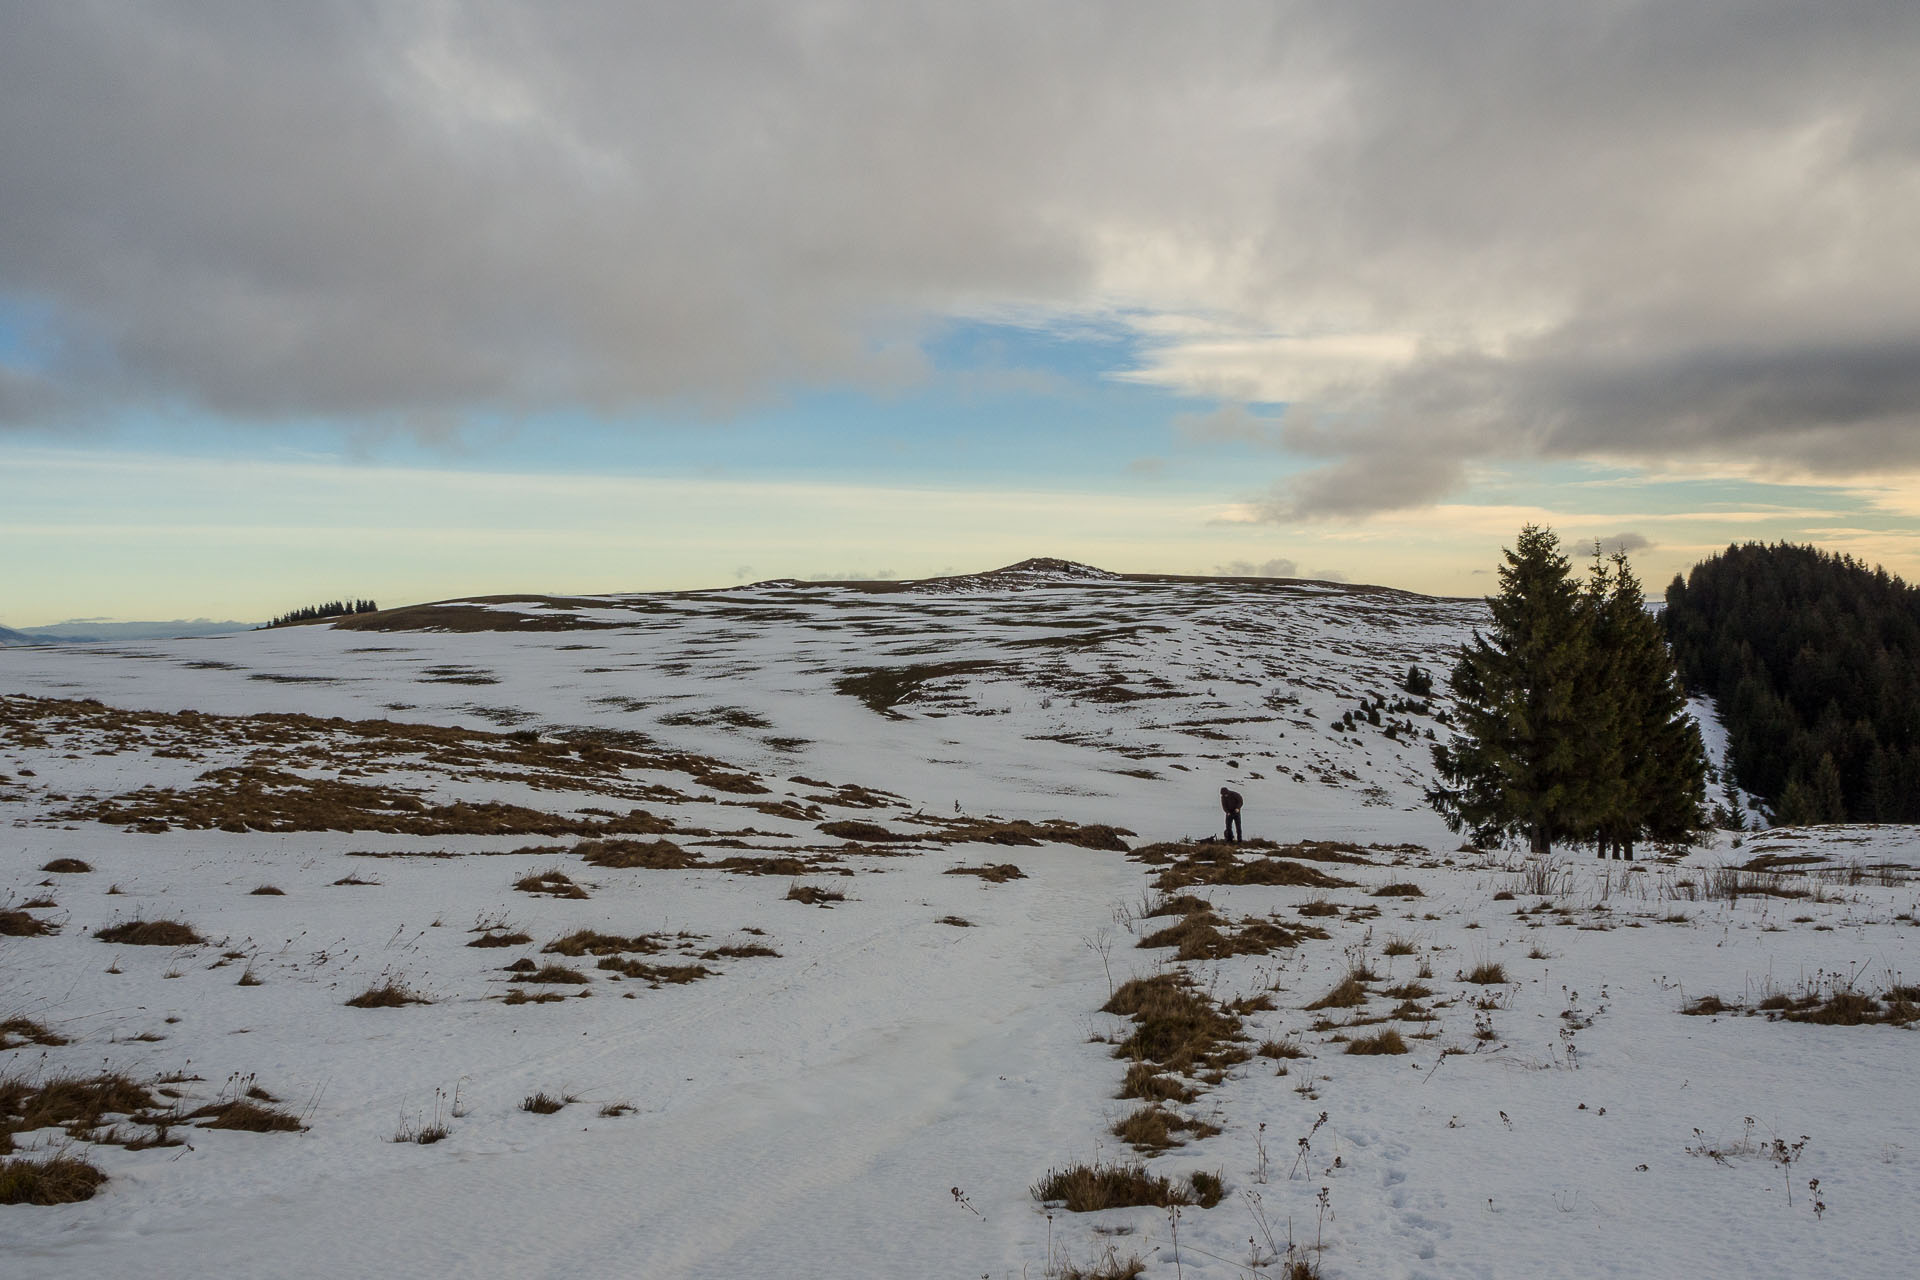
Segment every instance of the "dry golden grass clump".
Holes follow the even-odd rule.
[[[1381,886],[1372,891],[1372,897],[1425,897],[1424,892],[1418,884],[1411,882],[1393,882]]]
[[[648,934],[629,936],[607,934],[584,928],[554,940],[542,948],[543,952],[571,957],[615,955],[625,953],[655,954],[665,949],[666,943],[660,935]]]
[[[139,1125],[165,1125],[177,1122],[177,1117],[159,1111],[160,1104],[148,1087],[120,1073],[102,1072],[92,1077],[58,1074],[37,1080],[21,1075],[0,1076],[0,1155],[14,1151],[13,1134],[60,1127],[74,1140],[133,1142],[109,1135],[110,1118],[121,1117]]]
[[[68,857],[51,859],[39,869],[44,872],[62,874],[90,873],[93,869],[87,862],[80,859]]]
[[[191,926],[182,922],[165,920],[133,920],[95,930],[93,937],[114,944],[179,947],[204,943],[205,939]]]
[[[978,843],[1005,846],[1035,846],[1045,843],[1058,843],[1099,851],[1128,852],[1130,847],[1124,837],[1136,834],[1127,829],[1100,824],[1082,825],[1063,820],[1050,820],[1039,824],[1025,820],[1004,821],[981,819],[965,819],[946,822],[928,837],[946,843]]]
[[[58,1046],[68,1043],[67,1038],[59,1035],[35,1020],[22,1016],[0,1019],[0,1050],[10,1049],[27,1044],[36,1044],[46,1046]]]
[[[468,947],[483,948],[497,948],[523,945],[532,942],[531,934],[497,927],[487,927],[475,931],[480,935],[466,943]]]
[[[1158,1105],[1141,1106],[1113,1124],[1111,1132],[1140,1151],[1161,1151],[1179,1145],[1189,1139],[1179,1135],[1188,1135],[1196,1140],[1219,1134],[1220,1128],[1201,1121],[1189,1119]]]
[[[565,1001],[568,997],[549,991],[529,992],[516,986],[504,997],[503,1003],[507,1005],[517,1005],[529,1003],[555,1003]],[[581,995],[588,994],[582,990]]]
[[[1176,947],[1178,961],[1221,958],[1244,954],[1270,954],[1273,950],[1294,947],[1302,940],[1312,938],[1324,939],[1330,935],[1317,927],[1290,928],[1275,921],[1246,917],[1231,934],[1220,929],[1222,922],[1207,904],[1196,898],[1182,897],[1181,901],[1198,902],[1202,905],[1175,924],[1143,937],[1137,945],[1142,948]]]
[[[431,1002],[428,998],[413,991],[401,981],[389,978],[375,984],[344,1002],[348,1007],[365,1008],[381,1008],[398,1007],[411,1004],[427,1004]]]
[[[587,891],[558,869],[551,869],[545,871],[530,873],[517,879],[513,886],[516,890],[536,896],[548,896],[564,899],[586,899],[590,897]]]
[[[1105,1255],[1088,1267],[1083,1268],[1068,1262],[1063,1262],[1057,1274],[1060,1280],[1133,1280],[1146,1270],[1146,1262],[1136,1253],[1121,1258],[1116,1246],[1108,1245]]]
[[[1208,995],[1195,989],[1186,974],[1176,972],[1127,981],[1101,1009],[1133,1019],[1135,1030],[1115,1049],[1115,1056],[1159,1064],[1165,1070],[1187,1073],[1203,1068],[1222,1069],[1251,1056],[1236,1043],[1240,1038],[1240,1021],[1220,1008]]]
[[[1226,843],[1189,841],[1152,845],[1133,851],[1132,858],[1163,867],[1153,884],[1155,888],[1167,894],[1196,885],[1262,885],[1331,888],[1352,887],[1353,883],[1297,861],[1262,855],[1242,860],[1242,854],[1275,847],[1267,842]]]
[[[58,932],[58,926],[51,922],[36,917],[21,909],[0,909],[0,936],[13,937],[30,937],[51,935]]]
[[[996,865],[976,866],[960,866],[947,869],[943,874],[952,875],[966,875],[978,877],[984,882],[997,884],[1027,877],[1017,864],[1005,863]]]
[[[87,1160],[68,1154],[56,1153],[37,1158],[23,1156],[0,1160],[0,1204],[46,1206],[77,1202],[91,1198],[109,1178],[104,1172]]]
[[[778,958],[781,954],[774,948],[758,943],[727,944],[701,952],[700,959],[772,957]]]
[[[1150,1101],[1190,1102],[1198,1095],[1175,1076],[1159,1073],[1153,1064],[1137,1060],[1128,1067],[1118,1096],[1123,1099],[1134,1098]]]
[[[648,982],[655,987],[690,983],[713,975],[714,971],[701,964],[655,965],[616,956],[608,956],[597,963],[599,969]]]
[[[1193,1203],[1193,1198],[1187,1191],[1163,1177],[1150,1174],[1139,1164],[1096,1164],[1051,1171],[1030,1189],[1033,1198],[1044,1203],[1060,1203],[1070,1212],[1095,1212],[1112,1208],[1143,1205],[1162,1208]]]
[[[1309,1056],[1306,1050],[1298,1041],[1292,1039],[1278,1040],[1269,1038],[1263,1041],[1255,1050],[1258,1055],[1277,1060],[1297,1060]]]
[[[1370,996],[1362,978],[1356,973],[1349,972],[1337,985],[1321,998],[1305,1006],[1306,1011],[1314,1011],[1335,1008],[1353,1008],[1364,1004]]]
[[[187,1120],[205,1119],[204,1128],[236,1130],[251,1132],[299,1132],[305,1128],[295,1116],[290,1113],[243,1098],[225,1102],[207,1105],[188,1113]]]
[[[829,906],[833,903],[844,901],[846,896],[843,892],[812,885],[804,885],[797,883],[791,885],[784,896],[786,900],[797,901],[808,905]]]
[[[250,891],[251,896],[284,896],[284,891],[277,887],[269,884],[263,884]]]
[[[1503,966],[1500,962],[1481,961],[1462,975],[1464,981],[1481,985],[1495,985],[1507,983],[1508,977]]]
[[[557,1113],[576,1098],[569,1096],[556,1097],[545,1092],[540,1091],[526,1097],[521,1105],[521,1110],[532,1113],[545,1115]]]
[[[662,839],[643,841],[628,839],[601,839],[581,842],[572,850],[590,865],[609,869],[644,869],[667,870],[683,869],[703,865],[700,854],[689,852],[670,840]]]
[[[555,964],[536,966],[531,960],[524,960],[509,968],[515,972],[511,981],[539,985],[583,985],[590,981],[587,975],[575,969]]]
[[[832,838],[871,843],[895,843],[918,840],[920,835],[896,833],[880,824],[862,820],[833,820],[818,824],[817,829],[823,834]]]
[[[1409,1048],[1398,1030],[1394,1028],[1386,1028],[1370,1036],[1359,1037],[1348,1042],[1345,1052],[1351,1055],[1402,1055],[1409,1052]]]

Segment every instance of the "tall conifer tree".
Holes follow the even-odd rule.
[[[1529,525],[1523,529],[1500,572],[1500,594],[1488,600],[1493,625],[1464,648],[1451,676],[1461,731],[1451,742],[1435,746],[1434,757],[1443,784],[1429,796],[1453,830],[1468,829],[1480,841],[1524,835],[1534,853],[1550,853],[1553,841],[1586,835],[1592,827],[1582,712],[1589,672],[1590,630],[1577,583],[1552,531]]]

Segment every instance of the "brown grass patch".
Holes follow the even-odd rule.
[[[520,988],[514,988],[502,999],[505,1005],[518,1005],[530,1003],[545,1003],[564,1002],[568,997],[550,991],[529,992]]]
[[[431,1004],[429,999],[413,991],[400,981],[387,979],[370,987],[344,1002],[348,1007],[365,1008],[381,1008],[398,1007],[411,1004]]]
[[[1017,864],[1006,863],[986,866],[959,866],[947,869],[943,874],[952,875],[966,875],[978,877],[984,882],[997,884],[1027,877]]]
[[[1118,1097],[1123,1098],[1137,1098],[1149,1101],[1191,1102],[1197,1094],[1176,1077],[1158,1072],[1153,1064],[1139,1061],[1129,1064]]]
[[[832,838],[872,843],[895,843],[920,839],[917,834],[903,834],[894,832],[880,824],[862,820],[834,820],[818,824],[817,830]]]
[[[1418,884],[1410,882],[1393,882],[1379,887],[1372,891],[1371,896],[1376,897],[1425,897],[1424,892]]]
[[[536,896],[549,896],[562,899],[586,899],[590,897],[587,891],[562,872],[556,869],[526,874],[515,881],[513,886],[516,890]]]
[[[80,859],[68,857],[54,858],[41,866],[40,871],[59,874],[90,873],[93,869],[90,864]]]
[[[1240,1037],[1240,1020],[1224,1012],[1208,995],[1195,989],[1185,973],[1167,973],[1123,983],[1101,1010],[1132,1018],[1135,1030],[1115,1049],[1115,1056],[1160,1064],[1164,1069],[1185,1072],[1201,1068],[1219,1069],[1244,1060],[1250,1055],[1235,1043]]]
[[[1216,1135],[1221,1131],[1218,1127],[1199,1121],[1186,1118],[1157,1105],[1141,1106],[1114,1124],[1111,1129],[1112,1134],[1141,1151],[1161,1151],[1181,1144],[1190,1139],[1200,1139]]]
[[[187,1120],[205,1119],[204,1128],[238,1130],[253,1132],[298,1132],[304,1129],[298,1118],[287,1112],[268,1107],[245,1098],[201,1107],[185,1116]]]
[[[59,926],[31,915],[26,910],[14,909],[0,910],[0,936],[13,937],[30,937],[51,935],[58,932]]]
[[[1508,978],[1503,965],[1497,962],[1480,962],[1462,976],[1466,982],[1482,985],[1494,985],[1507,983]]]
[[[1405,1040],[1397,1029],[1388,1028],[1369,1036],[1363,1036],[1348,1042],[1345,1052],[1350,1055],[1404,1055],[1410,1051]]]
[[[846,896],[843,892],[816,886],[796,883],[791,885],[784,896],[785,900],[797,901],[809,905],[828,907],[833,903],[844,901]]]
[[[36,1044],[46,1046],[60,1046],[68,1043],[68,1039],[50,1030],[41,1023],[23,1016],[14,1016],[0,1021],[0,1050],[10,1049],[27,1044]]]
[[[1314,1011],[1335,1008],[1353,1008],[1364,1004],[1370,995],[1360,977],[1350,972],[1331,990],[1318,1000],[1305,1006],[1306,1011]]]
[[[516,974],[512,981],[522,983],[541,985],[582,985],[590,982],[589,977],[575,969],[555,964],[548,964],[543,966],[529,968]]]
[[[780,957],[780,953],[774,948],[759,943],[747,943],[743,944],[731,944],[703,951],[699,957],[704,960],[730,958]]]
[[[966,928],[974,927],[971,921],[956,915],[948,915],[939,918],[934,922],[956,927]]]
[[[1681,1013],[1690,1016],[1709,1016],[1738,1011],[1738,1006],[1728,1004],[1716,995],[1708,995],[1696,999],[1683,1006]]]
[[[483,948],[498,948],[522,945],[532,942],[531,935],[518,931],[485,930],[479,936],[469,941],[466,945],[470,947]]]
[[[658,934],[624,936],[601,933],[590,929],[581,929],[546,944],[541,951],[575,958],[588,955],[601,956],[629,953],[655,954],[665,949],[665,944]]]
[[[263,884],[250,891],[250,896],[284,896],[284,891],[277,887],[269,884]]]
[[[1060,1203],[1070,1212],[1095,1212],[1112,1208],[1143,1205],[1164,1208],[1171,1205],[1192,1203],[1192,1196],[1164,1177],[1149,1174],[1141,1164],[1080,1165],[1053,1171],[1030,1189],[1033,1198],[1043,1203]]]
[[[564,1097],[556,1097],[541,1090],[523,1099],[520,1109],[530,1113],[545,1115],[557,1113],[565,1107],[572,1099]]]
[[[178,947],[204,943],[205,939],[191,926],[182,922],[165,920],[134,920],[96,930],[93,937],[112,944]]]
[[[108,1179],[107,1175],[89,1161],[67,1154],[51,1154],[40,1158],[19,1157],[0,1160],[0,1203],[45,1206],[77,1202],[91,1198]]]
[[[685,984],[712,976],[714,971],[701,964],[654,965],[610,955],[599,961],[597,968],[648,982],[654,986]]]

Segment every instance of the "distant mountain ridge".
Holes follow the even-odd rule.
[[[218,621],[201,618],[189,620],[108,622],[77,619],[44,626],[13,629],[0,627],[0,645],[14,646],[205,637],[253,630],[260,624],[234,621]]]

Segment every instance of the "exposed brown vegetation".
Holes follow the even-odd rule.
[[[250,891],[251,896],[284,896],[284,891],[275,886],[268,884],[263,884]]]
[[[784,899],[800,902],[808,905],[829,906],[833,903],[845,901],[845,894],[840,891],[796,883],[789,887]]]
[[[489,929],[480,932],[478,936],[469,941],[466,945],[477,948],[497,948],[522,945],[532,942],[531,935],[523,932],[493,929]]]
[[[36,1158],[24,1156],[0,1160],[0,1203],[45,1206],[76,1202],[91,1198],[109,1178],[104,1172],[87,1160],[69,1154],[55,1153]]]
[[[400,981],[387,979],[370,987],[344,1002],[348,1007],[365,1008],[381,1008],[398,1007],[411,1004],[423,1004],[432,1003],[427,998],[413,991]]]
[[[649,934],[626,936],[607,934],[588,929],[581,929],[548,943],[541,951],[570,957],[615,955],[626,953],[655,954],[665,949],[665,941],[658,935]]]
[[[613,956],[609,956],[599,961],[597,968],[651,983],[655,987],[672,984],[684,984],[712,976],[714,971],[701,964],[655,965]]]
[[[58,926],[49,921],[38,918],[21,909],[0,909],[0,936],[15,937],[30,937],[51,935],[58,932]]]
[[[1369,995],[1362,979],[1354,973],[1349,973],[1331,990],[1321,998],[1305,1006],[1305,1010],[1314,1011],[1335,1008],[1350,1008],[1359,1006],[1365,1003]]]
[[[179,921],[159,920],[134,920],[96,930],[93,937],[112,944],[178,947],[203,943],[205,939],[191,926]]]
[[[1060,1203],[1070,1212],[1095,1212],[1111,1208],[1141,1205],[1165,1208],[1170,1205],[1192,1203],[1192,1196],[1166,1178],[1149,1174],[1141,1164],[1073,1165],[1066,1169],[1052,1171],[1030,1190],[1034,1198],[1044,1203]]]
[[[1117,1137],[1142,1151],[1160,1151],[1182,1144],[1190,1137],[1196,1139],[1209,1137],[1221,1132],[1218,1127],[1182,1116],[1157,1105],[1149,1105],[1138,1108],[1113,1124],[1111,1131]]]
[[[1376,897],[1425,897],[1424,893],[1419,885],[1411,882],[1396,882],[1383,885],[1373,890],[1371,896]]]
[[[590,896],[587,891],[562,872],[556,869],[526,874],[518,879],[512,885],[516,890],[536,896],[548,896],[565,899],[586,899]]]
[[[68,1039],[50,1030],[41,1023],[22,1015],[0,1020],[0,1050],[15,1048],[25,1044],[36,1044],[46,1046],[58,1046],[68,1043]]]
[[[1243,860],[1242,851],[1258,846],[1212,842],[1178,842],[1146,846],[1130,856],[1163,868],[1154,881],[1154,887],[1166,894],[1195,885],[1265,885],[1328,888],[1351,887],[1353,883],[1299,862],[1277,857],[1257,856]]]
[[[1208,995],[1195,989],[1186,974],[1175,972],[1127,981],[1101,1009],[1133,1019],[1134,1031],[1115,1049],[1115,1056],[1159,1064],[1164,1069],[1186,1073],[1201,1068],[1220,1069],[1246,1059],[1250,1054],[1236,1043],[1240,1037],[1240,1020],[1224,1011]]]
[[[1482,985],[1494,985],[1507,983],[1508,978],[1503,965],[1497,962],[1479,962],[1462,976],[1466,982]]]
[[[960,866],[947,869],[943,874],[952,875],[966,875],[978,877],[984,882],[997,884],[1027,877],[1017,864],[1006,863],[997,865],[979,866]]]
[[[818,824],[817,829],[823,834],[833,838],[873,843],[894,843],[920,839],[919,834],[903,834],[894,832],[880,824],[862,820],[834,820]]]
[[[1190,1102],[1197,1094],[1176,1077],[1158,1072],[1154,1065],[1144,1061],[1136,1061],[1128,1066],[1118,1097],[1123,1098],[1137,1098],[1150,1101]]]
[[[40,870],[47,873],[66,874],[88,873],[93,870],[90,864],[80,859],[68,857],[60,857],[43,864]]]
[[[1351,1055],[1402,1055],[1409,1052],[1409,1048],[1398,1030],[1394,1028],[1387,1028],[1369,1036],[1360,1037],[1348,1042],[1345,1052]]]
[[[204,1119],[203,1128],[237,1130],[252,1132],[298,1132],[304,1128],[297,1117],[289,1113],[244,1098],[205,1106],[188,1113],[187,1120]]]

